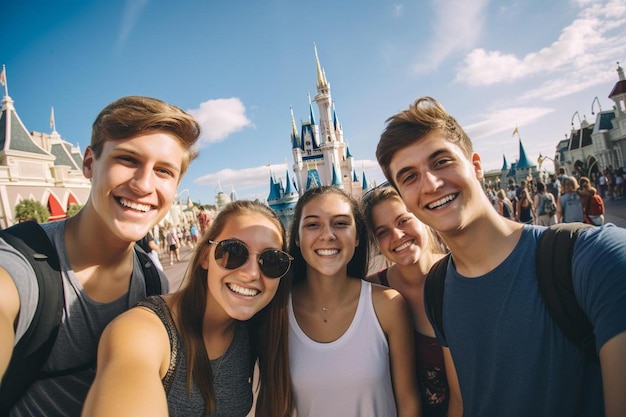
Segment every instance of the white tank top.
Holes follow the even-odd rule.
[[[396,416],[397,414],[390,372],[389,350],[386,338],[377,318],[373,307],[370,283],[363,280],[357,309],[351,325],[340,338],[330,343],[320,343],[312,340],[300,328],[294,315],[291,296],[288,303],[289,319],[289,349],[291,374],[296,400],[297,417],[327,417],[331,416],[354,417]]]

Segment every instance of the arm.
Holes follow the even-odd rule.
[[[372,285],[374,307],[381,326],[388,340],[392,383],[394,391],[396,405],[398,412],[398,417],[422,416],[421,406],[415,373],[414,332],[408,307],[403,297],[395,290]]]
[[[563,214],[562,209],[561,202],[561,198],[558,198],[556,203],[557,209],[557,213],[556,211],[557,217],[557,223],[562,223]]]
[[[442,347],[447,378],[449,389],[449,400],[447,417],[463,417],[463,404],[460,389],[458,378],[449,347]]]
[[[15,333],[14,324],[20,309],[20,301],[17,289],[11,277],[6,270],[0,267],[0,341],[2,341],[0,344],[0,380],[4,376],[12,355],[15,339]]]
[[[97,372],[96,377],[84,404],[82,415],[91,417],[106,416],[122,417],[127,416],[168,416],[168,410],[166,396],[161,380],[168,368],[170,351],[169,340],[166,330],[155,314],[143,308],[133,308],[117,318],[107,326],[100,340],[98,351]]]
[[[159,251],[159,247],[154,240],[149,240],[148,244],[151,249],[158,252]]]
[[[603,345],[599,352],[600,361],[601,365],[606,417],[622,417],[626,416],[626,397],[624,394],[626,391],[626,331],[613,337]]]

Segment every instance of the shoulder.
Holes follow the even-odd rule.
[[[105,363],[112,360],[139,360],[161,365],[163,361],[168,362],[170,348],[168,334],[162,321],[153,311],[143,307],[134,307],[115,318],[106,328],[101,337],[99,349],[99,362],[101,355]]]
[[[585,229],[580,235],[576,242],[575,249],[576,253],[584,254],[591,252],[611,253],[617,256],[626,256],[626,228],[618,227],[611,223],[608,223],[602,226]]]
[[[407,304],[403,296],[395,289],[376,284],[371,284],[372,290],[372,301],[377,315],[381,316],[389,314],[390,315],[395,315],[407,311]]]

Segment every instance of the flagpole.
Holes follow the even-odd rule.
[[[55,108],[51,107],[50,125],[50,128],[54,131],[52,132],[56,132],[56,128],[54,114],[54,109]]]
[[[6,73],[6,68],[4,63],[2,66],[2,70],[0,80],[1,81],[3,86],[4,86],[4,90],[5,96],[9,97],[8,92],[8,85]]]

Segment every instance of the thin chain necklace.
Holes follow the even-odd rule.
[[[339,304],[332,309],[332,310],[326,307],[321,307],[322,312],[326,313],[329,311],[331,312],[326,315],[326,317],[323,313],[319,313],[322,318],[324,323],[326,323],[329,321],[328,320],[337,309],[339,305]]]

